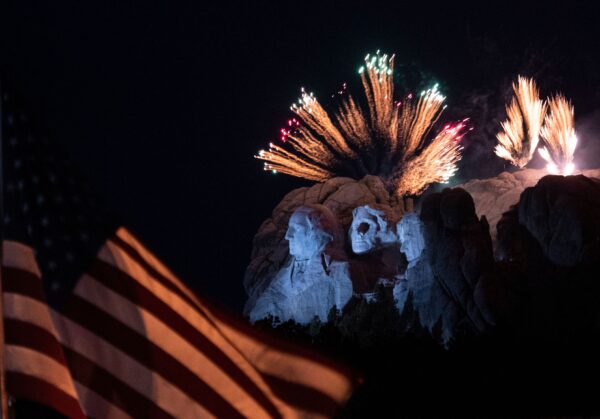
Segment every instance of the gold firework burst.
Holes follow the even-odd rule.
[[[446,182],[453,176],[457,169],[457,162],[460,160],[462,147],[459,142],[460,138],[462,137],[461,133],[465,127],[466,119],[455,125],[447,125],[420,154],[407,161],[396,184],[396,194],[400,196],[407,195],[415,195],[423,191],[427,185],[436,182]]]
[[[556,174],[569,175],[573,173],[575,169],[573,161],[575,149],[577,145],[577,139],[574,129],[574,109],[570,102],[562,95],[558,95],[548,100],[549,112],[545,119],[544,125],[541,129],[541,135],[546,145],[537,150],[547,163],[547,170],[551,173]]]
[[[290,108],[299,118],[288,121],[290,128],[282,130],[282,139],[288,147],[271,144],[268,150],[260,150],[256,158],[264,160],[264,169],[321,182],[338,175],[348,175],[358,178],[368,174],[374,174],[383,178],[389,190],[401,195],[419,193],[432,182],[447,181],[456,170],[461,148],[458,142],[465,129],[465,121],[444,128],[429,144],[425,139],[445,107],[443,103],[445,99],[437,89],[437,85],[421,93],[416,100],[410,95],[401,102],[395,101],[393,77],[394,57],[378,54],[367,55],[363,66],[359,70],[368,108],[368,116],[350,95],[346,96],[332,119],[311,92],[301,91],[301,99]]]
[[[546,110],[546,105],[539,97],[539,91],[533,79],[519,76],[517,82],[513,83],[514,97],[506,109],[508,119],[501,123],[503,131],[497,134],[498,143],[494,152],[500,157],[509,161],[516,166],[522,168],[531,160],[538,144],[540,131]]]

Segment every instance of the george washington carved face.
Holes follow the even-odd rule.
[[[339,245],[340,236],[338,223],[334,216],[329,209],[321,205],[310,205],[297,208],[290,218],[287,231],[285,237],[289,242],[289,248],[290,254],[299,260],[304,260],[314,258],[327,251],[329,247]]]

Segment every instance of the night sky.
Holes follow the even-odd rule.
[[[447,120],[471,116],[474,130],[465,140],[464,158],[455,182],[500,173],[505,165],[493,155],[494,140],[513,78],[519,73],[537,78],[544,95],[560,91],[573,100],[581,147],[576,159],[580,167],[600,167],[600,149],[596,135],[600,130],[600,32],[596,13],[575,2],[564,2],[560,8],[519,4],[498,9],[484,2],[475,7],[458,6],[452,1],[442,9],[432,3],[408,7],[404,2],[368,3],[353,7],[345,3],[228,4],[210,7],[198,1],[34,2],[3,1],[0,11],[0,71],[5,82],[27,106],[30,116],[78,167],[99,195],[122,220],[179,275],[199,292],[240,310],[245,298],[241,280],[250,255],[253,234],[286,192],[310,183],[262,172],[262,165],[251,156],[277,137],[278,130],[290,114],[288,108],[304,85],[322,99],[330,96],[343,81],[357,82],[356,72],[365,54],[378,49],[395,54],[405,85],[438,81],[448,100]]]

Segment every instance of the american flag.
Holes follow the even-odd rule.
[[[46,139],[36,136],[12,97],[2,94],[2,129],[4,149],[3,290],[5,333],[4,347],[7,389],[10,396],[36,401],[72,418],[313,417],[331,417],[350,395],[356,381],[351,372],[316,353],[274,338],[200,299],[137,239],[129,230],[114,223],[92,198],[93,194],[64,162],[54,157],[54,149]]]

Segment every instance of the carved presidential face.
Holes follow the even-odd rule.
[[[386,219],[384,211],[375,209],[368,206],[362,206],[354,209],[353,214],[353,219],[350,230],[350,236],[353,252],[357,254],[363,254],[396,242],[397,238],[395,231],[391,228],[387,219]]]
[[[425,244],[421,220],[416,213],[411,213],[403,216],[397,226],[397,230],[398,238],[401,244],[400,249],[402,253],[404,253],[409,263],[419,258],[425,249]]]
[[[291,255],[298,259],[310,259],[319,256],[333,239],[333,235],[325,222],[330,214],[325,214],[319,208],[311,207],[299,207],[292,215],[289,221],[288,228],[285,237],[289,242],[289,250]]]

